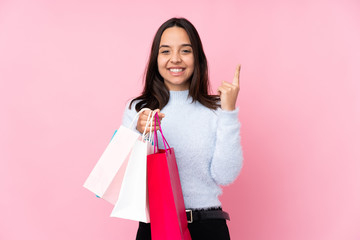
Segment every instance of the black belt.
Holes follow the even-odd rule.
[[[190,210],[186,210],[187,219],[188,223],[192,223],[193,221],[197,221],[209,219],[225,219],[230,220],[229,214],[226,212],[221,210],[192,210],[188,209]]]

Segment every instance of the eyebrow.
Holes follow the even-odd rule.
[[[187,46],[192,47],[192,45],[190,44],[183,44],[180,46],[185,47]],[[163,47],[171,47],[168,45],[160,45],[159,49]]]

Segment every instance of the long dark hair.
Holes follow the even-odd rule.
[[[207,60],[202,45],[201,40],[197,31],[193,25],[185,18],[171,18],[161,25],[154,37],[146,71],[145,84],[142,94],[131,101],[129,108],[135,101],[139,101],[135,106],[136,111],[138,111],[145,107],[152,109],[162,109],[168,103],[170,96],[169,90],[165,87],[164,80],[158,70],[158,65],[157,61],[161,37],[164,31],[168,28],[174,27],[174,26],[183,28],[187,32],[192,46],[194,57],[194,71],[189,80],[190,81],[189,94],[192,97],[193,101],[198,101],[203,105],[211,109],[217,109],[219,106],[219,97],[216,95],[209,95],[208,92],[210,87],[209,84]]]

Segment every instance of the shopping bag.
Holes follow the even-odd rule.
[[[83,186],[100,197],[114,205],[118,198],[125,171],[129,158],[130,153],[136,141],[141,135],[137,132],[133,131],[132,127],[139,114],[144,111],[151,109],[144,108],[137,113],[132,122],[130,128],[121,125],[101,156],[85,182]]]
[[[147,155],[152,154],[154,151],[152,143],[152,134],[150,130],[148,137],[144,135],[149,125],[151,130],[155,113],[152,111],[150,120],[148,119],[144,132],[141,138],[136,141],[131,153],[124,177],[122,183],[118,199],[112,212],[110,217],[116,217],[149,223],[149,208],[147,186]]]
[[[159,122],[159,132],[161,133],[165,149],[158,149],[158,139],[156,130],[154,134],[154,153],[147,156],[148,189],[149,199],[151,236],[153,240],[190,240],[191,238],[188,228],[187,220],[184,202],[179,175],[175,155],[174,149],[170,147],[163,135],[161,127]],[[155,121],[159,121],[158,117],[155,113]]]

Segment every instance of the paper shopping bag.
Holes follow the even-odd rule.
[[[116,217],[148,223],[150,221],[149,216],[149,209],[147,185],[147,155],[154,153],[152,142],[152,136],[150,131],[150,135],[147,140],[144,137],[147,127],[150,122],[150,128],[151,130],[154,113],[153,111],[150,121],[148,121],[145,128],[142,139],[137,140],[132,150],[120,190],[119,196],[111,215],[112,217]]]
[[[85,182],[83,186],[100,197],[113,204],[115,204],[117,200],[129,157],[131,151],[136,141],[141,135],[131,129],[137,116],[143,111],[148,109],[142,109],[134,118],[130,128],[121,125],[101,156]]]
[[[151,234],[152,240],[190,240],[191,238],[188,228],[187,220],[184,202],[179,175],[175,155],[174,149],[170,148],[164,137],[160,126],[160,130],[164,143],[165,149],[156,150],[158,143],[156,131],[154,137],[154,143],[155,153],[148,155],[147,160],[148,187],[151,229]],[[155,117],[157,119],[156,114]]]

